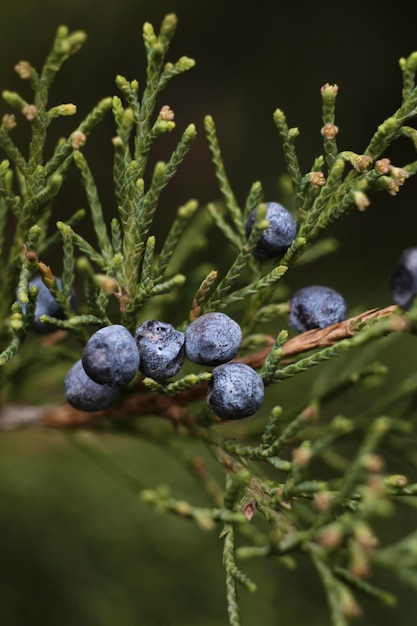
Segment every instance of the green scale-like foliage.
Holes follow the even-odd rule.
[[[60,139],[52,156],[45,161],[45,143],[54,118],[76,114],[73,103],[48,108],[49,88],[65,61],[82,46],[86,34],[60,27],[41,73],[24,61],[15,67],[34,93],[32,104],[16,92],[3,91],[3,99],[19,115],[5,114],[0,129],[0,241],[2,298],[0,302],[0,358],[3,405],[14,400],[13,385],[29,369],[33,350],[40,368],[50,368],[66,355],[67,363],[80,357],[85,341],[98,328],[121,322],[133,333],[140,322],[151,317],[169,320],[175,309],[175,324],[182,330],[202,313],[222,310],[238,317],[244,335],[240,359],[257,369],[268,393],[307,370],[321,371],[322,362],[344,357],[345,366],[331,376],[318,374],[310,394],[285,410],[274,401],[257,420],[244,420],[233,433],[209,412],[203,401],[212,372],[203,368],[188,369],[168,382],[139,377],[124,390],[119,401],[94,421],[96,432],[86,439],[72,430],[67,439],[97,463],[114,473],[150,507],[191,521],[204,531],[217,531],[223,544],[227,612],[231,626],[240,625],[239,586],[253,593],[257,587],[240,566],[247,559],[277,557],[277,567],[295,567],[299,555],[311,561],[326,591],[332,625],[341,626],[358,613],[362,593],[390,606],[396,601],[391,594],[373,583],[370,572],[381,567],[417,588],[417,533],[379,545],[374,520],[398,513],[397,501],[415,510],[417,489],[416,432],[414,401],[417,382],[414,372],[353,418],[343,415],[343,402],[354,394],[359,398],[372,386],[383,388],[387,369],[378,361],[380,348],[400,333],[417,331],[417,306],[406,312],[394,306],[356,316],[326,331],[292,337],[285,327],[289,304],[285,279],[294,267],[312,263],[335,250],[338,242],[322,233],[356,208],[365,210],[373,193],[382,190],[394,196],[417,169],[417,161],[395,168],[384,155],[394,140],[405,136],[417,149],[417,130],[409,125],[417,110],[417,52],[399,62],[403,77],[402,103],[397,111],[379,126],[361,154],[338,148],[335,120],[336,84],[321,88],[323,153],[317,156],[309,172],[302,173],[296,147],[298,128],[289,128],[285,114],[277,108],[273,115],[289,172],[280,179],[298,221],[298,233],[287,252],[273,262],[257,262],[252,253],[268,223],[261,181],[254,181],[242,204],[231,185],[212,116],[205,116],[204,126],[220,197],[202,207],[193,197],[178,208],[162,243],[154,232],[154,220],[165,188],[181,169],[197,134],[194,123],[183,129],[171,154],[151,166],[149,156],[160,136],[177,131],[173,111],[167,106],[157,111],[158,98],[172,79],[194,67],[194,61],[184,56],[174,63],[166,61],[177,20],[171,13],[164,18],[158,34],[149,23],[142,28],[148,69],[144,83],[116,76],[117,95],[103,99],[67,138]],[[167,488],[152,489],[112,455],[100,439],[100,432],[121,429],[132,437],[147,437],[174,455],[196,477],[207,500],[206,508],[175,498]],[[108,220],[84,146],[105,115],[114,120],[114,205]],[[31,331],[38,289],[29,287],[30,278],[38,272],[66,315],[61,319],[44,316],[43,322],[56,326],[55,338],[40,351]],[[70,171],[80,175],[88,210],[78,209],[68,221],[55,220],[56,201]],[[204,468],[176,448],[177,439],[203,446],[211,453],[215,469]],[[226,241],[224,255],[213,265],[203,257],[213,232]],[[388,448],[396,459],[408,459],[411,477],[386,469],[382,452]],[[29,124],[31,134],[26,158],[12,138],[15,124]],[[62,288],[44,260],[52,249],[62,257]],[[155,415],[172,421],[171,435],[142,423],[142,417]],[[75,411],[70,426],[90,426],[89,418]],[[246,221],[250,211],[257,206],[255,226],[247,239]],[[89,216],[92,238],[80,234],[79,224]],[[73,311],[73,285],[81,285],[77,307]],[[274,325],[274,336],[262,331],[264,324]],[[12,238],[6,237],[6,226],[12,224]],[[215,478],[222,469],[224,486]],[[47,424],[54,425],[52,409]]]

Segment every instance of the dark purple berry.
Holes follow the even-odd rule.
[[[290,304],[289,325],[299,332],[303,332],[317,328],[321,329],[333,324],[338,323],[345,319],[347,311],[347,307],[344,299],[338,292],[328,287],[322,286],[309,286],[299,290],[292,296]]]
[[[239,351],[242,341],[242,332],[238,323],[225,314],[220,312],[210,312],[202,315],[188,325],[185,331],[185,353],[188,359],[195,363],[205,365],[219,365],[233,359]]]
[[[119,388],[114,386],[98,384],[87,375],[80,359],[70,369],[65,379],[64,384],[68,403],[78,410],[90,412],[98,411],[106,409],[114,402],[117,397],[119,392]]]
[[[254,414],[262,405],[264,397],[264,385],[260,376],[248,365],[241,363],[226,363],[213,369],[211,378],[208,385],[207,402],[210,410],[222,419],[235,420],[247,417]]]
[[[58,329],[51,324],[43,323],[40,319],[42,315],[47,315],[61,320],[65,318],[64,312],[53,296],[51,292],[45,284],[39,275],[30,280],[28,285],[29,289],[34,286],[38,287],[34,316],[31,325],[31,329],[38,334],[48,334],[56,331]],[[75,309],[76,303],[75,291],[71,292],[71,306]],[[61,278],[56,277],[56,280],[59,290],[62,286]],[[26,309],[26,305],[21,304],[24,313]]]
[[[122,325],[117,324],[104,327],[95,332],[89,339],[83,351],[82,358],[83,367],[90,378],[99,384],[118,385],[124,385],[130,382],[138,371],[140,358],[136,343],[130,332]]]
[[[268,228],[264,230],[254,250],[253,254],[257,259],[262,260],[272,259],[277,257],[288,249],[295,237],[297,232],[297,222],[291,213],[280,204],[275,202],[265,202],[267,208],[266,217],[269,223]],[[257,207],[250,212],[246,225],[246,235],[248,239],[255,223]]]
[[[139,369],[146,376],[159,380],[167,379],[176,375],[181,368],[185,359],[184,346],[184,333],[178,331],[170,324],[154,320],[148,320],[141,324],[136,331],[135,336],[136,343],[139,351],[141,360]]]

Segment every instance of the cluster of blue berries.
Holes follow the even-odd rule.
[[[97,411],[106,409],[115,401],[122,387],[132,381],[138,371],[158,381],[166,380],[178,374],[186,358],[193,363],[213,367],[207,391],[207,402],[211,411],[223,419],[239,419],[255,414],[264,401],[264,386],[261,377],[248,365],[233,361],[240,349],[242,342],[241,327],[225,313],[211,312],[202,315],[189,324],[184,332],[178,331],[171,324],[155,320],[148,320],[142,323],[133,335],[122,325],[116,324],[100,329],[90,337],[79,360],[71,367],[65,379],[66,398],[71,405],[82,411]],[[300,333],[315,329],[321,329],[346,319],[347,308],[344,298],[336,291],[326,286],[314,285],[297,290],[290,299],[289,325]],[[286,251],[296,236],[297,224],[290,212],[277,202],[268,202],[266,215],[269,225],[263,232],[253,252],[254,257],[261,261],[275,258]],[[405,249],[394,267],[389,280],[389,288],[394,302],[407,311],[417,294],[417,247]],[[29,287],[36,286],[38,291],[32,329],[41,334],[52,332],[56,328],[41,321],[42,314],[63,320],[65,314],[39,276],[29,282]],[[246,226],[246,234],[248,238],[255,224],[256,207],[249,214]],[[56,278],[57,286],[61,288],[61,278]],[[75,294],[71,294],[72,305],[75,306]]]
[[[99,329],[89,339],[84,348],[81,359],[72,366],[65,379],[66,396],[69,403],[77,409],[85,411],[96,411],[108,408],[117,397],[122,386],[128,384],[139,371],[144,375],[159,381],[171,378],[179,372],[186,358],[196,364],[214,366],[208,387],[207,402],[211,411],[223,419],[239,419],[254,414],[261,406],[264,396],[264,387],[261,377],[247,364],[230,362],[237,354],[242,344],[242,334],[239,324],[224,313],[214,312],[202,315],[191,323],[184,332],[178,331],[171,324],[155,320],[148,320],[142,323],[133,335],[122,325],[117,324]]]

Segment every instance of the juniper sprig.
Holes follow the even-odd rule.
[[[263,581],[252,581],[240,565],[241,560],[272,558],[276,567],[296,567],[301,558],[313,565],[326,593],[331,625],[343,626],[360,613],[362,595],[392,607],[395,597],[379,586],[378,573],[382,569],[417,589],[416,533],[382,534],[380,521],[389,518],[401,526],[401,506],[415,516],[417,487],[416,426],[417,377],[413,371],[392,384],[383,353],[397,341],[414,339],[417,327],[417,304],[412,281],[408,310],[395,304],[358,313],[356,302],[334,323],[296,333],[289,323],[292,273],[334,252],[339,244],[326,230],[355,210],[367,210],[374,193],[385,192],[394,197],[417,171],[417,160],[396,167],[386,155],[391,144],[406,137],[417,151],[417,130],[411,125],[417,110],[417,52],[400,61],[403,82],[401,106],[363,143],[362,153],[340,146],[336,116],[337,85],[325,84],[321,89],[322,111],[318,123],[323,148],[305,173],[296,143],[301,130],[290,126],[282,109],[274,110],[271,122],[277,128],[288,171],[279,179],[297,231],[288,248],[267,259],[255,253],[259,241],[273,226],[260,180],[251,183],[245,198],[231,185],[213,117],[206,114],[203,125],[220,196],[205,205],[193,197],[172,211],[164,240],[154,222],[166,189],[192,151],[198,128],[192,122],[180,131],[171,154],[153,159],[155,145],[166,133],[177,133],[174,111],[158,99],[172,81],[195,65],[186,55],[171,63],[168,58],[178,19],[171,13],[163,19],[158,33],[149,22],[142,28],[147,67],[143,86],[118,74],[115,80],[116,94],[102,99],[68,136],[57,140],[53,155],[46,159],[45,146],[57,117],[76,115],[76,106],[68,103],[48,108],[49,92],[57,72],[85,41],[85,33],[60,27],[41,72],[23,60],[15,67],[20,77],[28,82],[31,96],[3,90],[4,102],[16,112],[3,115],[0,131],[0,277],[3,290],[0,305],[0,363],[1,397],[0,428],[18,424],[19,380],[67,363],[79,393],[72,404],[32,407],[36,425],[60,428],[70,442],[157,512],[183,519],[206,532],[216,532],[222,540],[227,614],[230,626],[240,626],[240,588],[254,593]],[[99,380],[94,388],[81,360],[89,338],[120,332],[135,353],[142,324],[148,327],[154,362],[157,337],[168,325],[185,342],[178,369],[172,370],[172,356],[160,345],[165,371],[131,367],[123,385],[112,378],[112,369],[106,361],[105,397]],[[169,453],[196,479],[203,504],[175,496],[171,488],[155,487],[145,475],[137,476],[102,435],[109,432],[145,439]],[[114,193],[105,205],[85,143],[106,114],[113,124],[111,175]],[[80,178],[88,208],[75,210],[69,220],[58,219],[56,206],[70,172]],[[216,324],[208,331],[213,358],[192,357],[190,333],[204,314],[215,314]],[[58,306],[58,314],[47,310],[37,317],[40,288],[44,287]],[[24,151],[12,139],[16,123],[30,126],[29,146]],[[230,340],[232,326],[239,331],[225,362],[216,360]],[[54,331],[47,340],[34,334],[34,321]],[[97,372],[94,361],[102,346],[95,345],[89,372]],[[199,350],[203,342],[201,329],[191,337]],[[117,349],[117,363],[123,373],[124,357]],[[91,227],[86,235],[79,225],[83,219]],[[209,247],[222,240],[222,251]],[[218,403],[209,400],[214,386]],[[198,453],[202,451],[210,461],[202,462]],[[94,405],[92,388],[101,402]],[[46,263],[52,250],[56,260]],[[224,368],[219,390],[219,368]]]

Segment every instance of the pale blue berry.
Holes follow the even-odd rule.
[[[136,343],[132,335],[123,325],[116,324],[104,327],[95,332],[88,340],[83,351],[82,358],[83,366],[88,376],[97,383],[111,385],[124,385],[130,382],[138,371],[140,358]]]
[[[155,320],[148,320],[141,324],[135,332],[135,339],[140,355],[140,371],[146,376],[159,380],[167,379],[176,375],[181,368],[185,359],[184,346],[184,334],[174,328],[171,324]]]
[[[254,257],[260,260],[266,260],[275,258],[287,250],[296,236],[297,230],[297,222],[291,213],[279,203],[275,202],[265,202],[267,210],[265,215],[270,225],[263,232],[253,252]],[[248,238],[254,226],[256,217],[257,208],[254,208],[249,214],[246,225],[246,236]]]
[[[226,363],[213,369],[211,378],[208,384],[207,401],[210,410],[222,419],[235,420],[247,417],[254,414],[261,407],[264,397],[264,385],[260,376],[249,366],[243,363]]]
[[[293,328],[299,332],[303,332],[317,328],[321,329],[340,322],[346,318],[347,308],[344,298],[337,291],[325,286],[309,286],[296,291],[291,299],[290,306],[289,323]]]
[[[233,359],[239,351],[242,341],[242,332],[239,324],[227,315],[220,312],[211,312],[202,315],[188,325],[185,331],[185,354],[190,361],[198,364],[207,365],[219,365]]]
[[[119,393],[119,388],[115,386],[98,384],[87,375],[83,367],[81,358],[71,368],[67,374],[64,383],[67,401],[75,408],[82,411],[91,412],[103,410],[109,407],[116,399]]]
[[[410,308],[414,299],[417,294],[417,247],[412,247],[404,250],[393,269],[389,279],[389,289],[395,303],[407,311]]]

